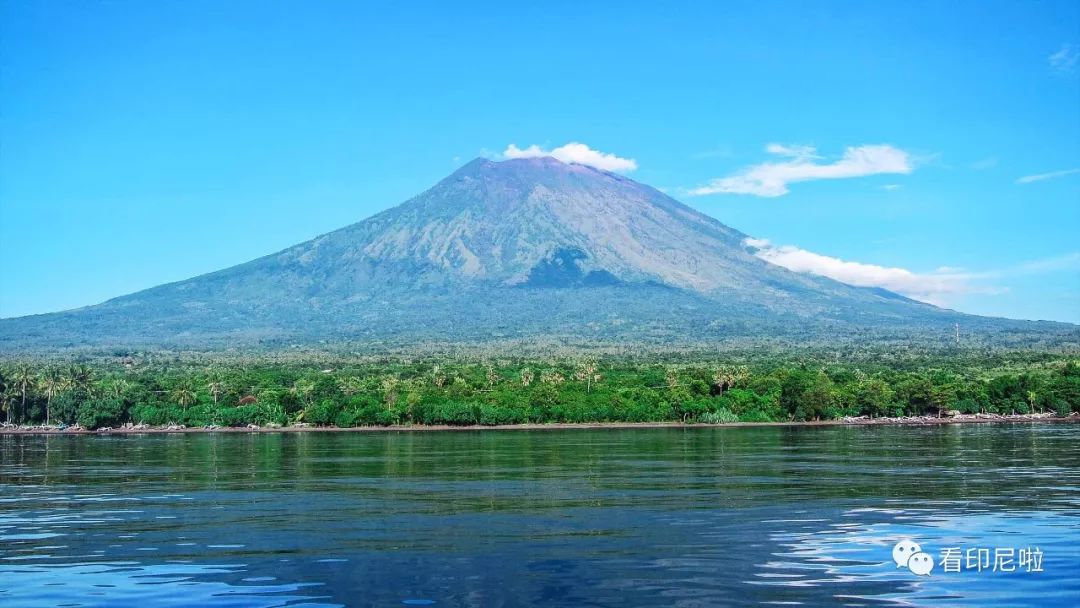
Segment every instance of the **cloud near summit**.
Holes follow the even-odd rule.
[[[917,300],[944,306],[952,297],[974,292],[999,293],[1000,289],[988,286],[974,285],[974,281],[983,277],[958,268],[942,267],[930,273],[918,273],[899,267],[888,267],[845,260],[812,252],[790,245],[776,245],[765,239],[748,238],[743,243],[753,249],[754,255],[769,262],[796,272],[820,275],[852,285],[866,287],[881,287]]]
[[[582,143],[576,142],[571,142],[549,151],[535,144],[523,149],[519,148],[514,144],[510,144],[503,153],[503,157],[507,159],[542,157],[549,156],[566,163],[575,163],[592,166],[599,169],[616,172],[630,172],[637,169],[637,164],[634,159],[622,158],[615,155],[594,150]]]
[[[788,193],[790,183],[814,180],[852,178],[880,174],[910,174],[915,168],[910,153],[887,144],[865,145],[846,148],[842,157],[831,162],[824,162],[813,146],[770,143],[765,151],[784,160],[767,162],[745,168],[729,176],[711,180],[706,184],[689,190],[688,194],[696,196],[716,194],[746,194],[764,197],[777,197]]]
[[[879,287],[921,301],[940,306],[947,306],[960,297],[969,294],[997,295],[1007,292],[1009,288],[996,282],[1024,276],[1039,275],[1056,271],[1080,268],[1080,252],[1072,252],[1057,256],[1033,260],[994,270],[974,272],[956,267],[942,266],[930,272],[916,272],[900,267],[889,267],[846,260],[816,253],[791,245],[776,245],[766,239],[746,238],[743,243],[756,257],[796,272],[823,276],[851,285],[866,287]]]

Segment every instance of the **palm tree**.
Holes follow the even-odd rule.
[[[10,383],[5,386],[5,390],[0,397],[0,404],[6,411],[6,424],[12,424],[12,410],[15,409],[17,403],[16,390],[15,385]]]
[[[565,381],[565,377],[558,370],[550,370],[541,374],[540,381],[545,384],[556,386],[560,385]]]
[[[10,423],[11,419],[11,415],[10,406],[14,405],[14,400],[13,396],[15,388],[8,378],[8,374],[6,369],[0,367],[0,409],[4,410],[6,414],[5,424]]]
[[[108,389],[116,399],[121,399],[133,386],[131,382],[123,378],[118,378],[111,380],[108,384]]]
[[[679,385],[679,380],[678,371],[675,367],[670,367],[666,370],[665,377],[665,383],[669,389],[673,389]]]
[[[45,372],[39,382],[41,390],[46,397],[46,427],[51,425],[51,414],[50,409],[53,398],[64,391],[68,388],[68,380],[60,369],[55,367],[50,367]]]
[[[89,396],[93,394],[94,389],[93,374],[92,370],[87,366],[82,363],[77,365],[71,365],[68,369],[68,387]]]
[[[289,392],[301,402],[306,405],[311,405],[310,401],[311,397],[314,393],[316,388],[313,382],[306,380],[297,380],[289,390]]]
[[[347,376],[338,380],[338,386],[339,390],[344,396],[349,397],[353,396],[359,393],[362,389],[361,381],[357,378],[353,376]]]
[[[587,385],[587,392],[591,393],[591,385],[597,374],[598,366],[597,362],[592,359],[587,359],[580,362],[577,367],[577,372],[576,376],[579,381],[586,381]]]
[[[388,410],[392,410],[394,404],[397,399],[397,395],[396,390],[400,380],[395,376],[391,375],[387,375],[382,378],[380,382],[380,386],[383,392],[386,405]]]
[[[216,378],[210,380],[207,384],[206,388],[212,397],[214,404],[217,405],[220,397],[225,391],[225,384]]]
[[[17,366],[12,375],[12,382],[17,387],[21,397],[20,414],[20,422],[25,421],[26,415],[26,400],[28,389],[36,384],[37,379],[32,368],[28,365],[24,363]]]
[[[720,395],[735,386],[746,382],[749,378],[749,369],[745,366],[720,365],[714,372],[713,377],[713,383]]]
[[[442,373],[440,365],[435,364],[432,369],[432,380],[434,385],[440,388],[444,387],[447,381],[446,375]]]
[[[172,394],[173,398],[182,408],[186,408],[195,402],[197,396],[193,390],[190,387],[182,385],[174,389]]]

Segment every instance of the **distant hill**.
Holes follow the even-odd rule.
[[[987,341],[1077,341],[1077,326],[976,317],[938,308],[880,289],[855,287],[813,275],[795,273],[755,257],[743,234],[643,184],[612,173],[546,158],[502,161],[474,160],[415,198],[371,218],[248,263],[66,312],[0,320],[0,350],[114,346],[207,348],[336,344],[405,345],[428,341],[473,342],[544,339],[652,344],[680,344],[767,337],[795,341],[922,339],[948,343],[956,323]]]

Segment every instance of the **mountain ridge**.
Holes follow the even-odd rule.
[[[824,277],[793,272],[760,259],[744,243],[749,236],[646,185],[614,173],[543,157],[502,161],[475,159],[410,200],[363,220],[271,254],[232,267],[114,298],[97,305],[58,313],[0,320],[0,348],[183,344],[205,347],[371,341],[406,343],[432,339],[478,341],[539,336],[636,341],[721,340],[763,332],[817,339],[839,332],[856,335],[864,331],[937,335],[956,322],[996,331],[1068,331],[1069,326],[983,318],[945,310],[880,289],[850,286]]]

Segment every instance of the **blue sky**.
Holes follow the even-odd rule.
[[[179,2],[1,2],[0,29],[0,317],[68,309],[243,262],[366,217],[415,195],[475,156],[504,157],[509,145],[552,152],[571,142],[630,161],[618,168],[761,240],[761,254],[790,267],[884,285],[970,313],[1080,322],[1080,171],[1080,125],[1080,3],[1066,2],[859,2],[591,3],[527,3]]]

